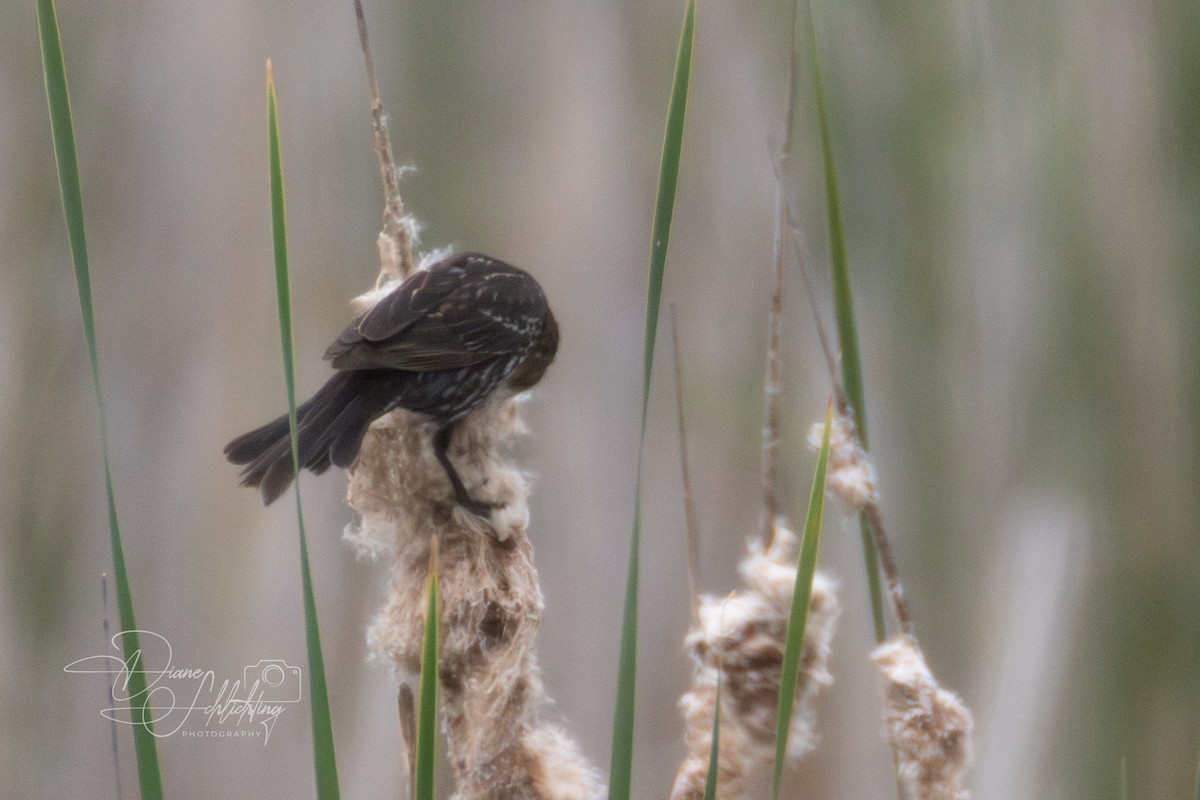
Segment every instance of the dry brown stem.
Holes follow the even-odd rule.
[[[487,521],[457,506],[445,471],[433,453],[430,423],[421,416],[398,408],[375,421],[367,432],[350,475],[347,502],[359,516],[344,534],[365,557],[392,556],[393,570],[390,594],[367,634],[372,653],[387,660],[400,680],[399,707],[406,754],[412,755],[412,684],[419,674],[426,605],[423,598],[432,541],[439,542],[441,603],[439,671],[442,722],[456,783],[455,800],[481,800],[501,797],[516,800],[589,800],[600,796],[604,788],[569,736],[544,716],[549,701],[542,684],[534,645],[543,607],[532,548],[526,535],[528,483],[504,454],[505,440],[523,430],[515,397],[495,395],[458,423],[448,452],[471,496],[495,507]],[[382,271],[374,289],[353,302],[356,313],[363,313],[401,281],[444,255],[434,251],[417,263],[412,254],[418,226],[402,203],[385,114],[376,81],[361,0],[353,0],[370,91],[374,141],[384,192],[383,228],[377,242]]]
[[[782,364],[780,349],[783,321],[783,293],[785,254],[782,243],[783,220],[788,216],[788,205],[780,184],[777,188],[777,225],[775,247],[776,280],[772,296],[764,383],[764,420],[760,480],[763,504],[760,533],[763,537],[769,536],[780,512],[777,489],[778,464],[779,460],[782,387]]]
[[[377,244],[382,268],[379,282],[406,278],[417,268],[413,256],[413,245],[417,235],[417,226],[414,218],[406,212],[399,191],[399,177],[401,170],[395,165],[388,129],[388,123],[377,85],[365,18],[360,0],[354,0],[361,47],[363,51],[370,92],[374,141],[384,192],[383,228],[380,233]]]
[[[862,445],[852,417],[839,409],[835,415],[831,433],[827,480],[827,493],[837,499],[850,514],[862,514],[873,536],[890,597],[901,633],[913,636],[911,618],[889,542],[884,530],[874,467]],[[807,440],[811,449],[818,450],[824,434],[824,423],[815,423],[810,429]]]

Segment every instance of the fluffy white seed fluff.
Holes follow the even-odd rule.
[[[753,542],[740,568],[746,587],[724,598],[702,596],[696,625],[685,639],[696,665],[691,688],[680,700],[686,723],[686,755],[673,785],[672,800],[697,800],[702,797],[707,775],[718,680],[720,685],[722,715],[718,771],[718,796],[732,800],[746,796],[748,777],[770,765],[774,756],[778,698],[788,619],[796,575],[796,536],[783,525],[777,525],[771,545]],[[830,644],[839,610],[835,581],[818,571],[814,579],[797,688],[795,710],[790,726],[788,760],[797,760],[817,744],[814,702],[819,689],[833,681],[828,669]]]
[[[956,694],[940,687],[928,668],[923,652],[913,637],[898,635],[878,646],[871,656],[883,674],[887,707],[887,734],[898,760],[898,774],[908,796],[916,800],[969,800],[971,794],[966,787],[965,778],[971,759],[971,737],[973,721],[970,711]]]
[[[852,420],[838,413],[834,418],[830,439],[827,473],[827,493],[839,499],[851,513],[858,512],[870,503],[878,503],[879,496],[874,468],[858,439]],[[807,442],[812,451],[819,451],[824,435],[824,422],[813,423],[808,433]]]

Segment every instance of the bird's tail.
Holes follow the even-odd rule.
[[[353,463],[364,435],[370,423],[388,408],[388,391],[380,391],[378,376],[372,371],[347,371],[337,373],[310,399],[297,408],[298,459],[301,466],[319,475],[332,464],[345,468]],[[225,447],[224,452],[230,462],[246,466],[241,475],[242,485],[260,488],[264,504],[269,504],[281,495],[295,478],[288,419],[286,414],[276,420],[236,438]]]

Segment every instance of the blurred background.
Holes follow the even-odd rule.
[[[1200,746],[1200,539],[1197,535],[1200,166],[1200,5],[1182,0],[890,3],[868,0],[817,7],[864,360],[871,440],[898,562],[933,671],[976,711],[977,798],[1114,798],[1123,757],[1133,797],[1189,797]],[[362,61],[350,2],[59,2],[78,141],[115,484],[139,625],[169,639],[175,663],[233,677],[264,658],[305,665],[295,509],[286,501],[265,510],[220,455],[225,441],[284,409],[269,233],[263,61],[272,57],[280,97],[301,393],[324,382],[323,349],[349,319],[347,301],[374,281],[381,202]],[[425,222],[424,245],[478,249],[529,269],[545,285],[563,330],[562,350],[525,414],[533,432],[517,449],[535,479],[531,526],[546,603],[540,654],[555,707],[596,765],[607,770],[621,601],[634,494],[648,239],[665,111],[683,3],[398,2],[366,6],[397,158],[418,168],[402,184],[406,204]],[[33,0],[0,6],[0,443],[0,768],[7,797],[115,798],[104,680],[63,672],[64,665],[107,650],[100,576],[111,569],[97,421],[49,134]],[[693,473],[701,527],[703,588],[721,594],[736,586],[736,562],[759,518],[758,466],[774,196],[770,140],[781,132],[789,33],[788,4],[709,1],[700,4],[693,85],[665,297],[679,309]],[[303,483],[343,790],[347,798],[396,798],[400,781],[394,687],[380,665],[368,662],[363,631],[383,599],[386,565],[361,563],[342,540],[344,476],[336,472]],[[646,453],[636,795],[666,797],[682,748],[678,699],[691,670],[680,646],[689,614],[669,331],[660,335]],[[895,797],[868,652],[873,642],[857,528],[828,515],[821,561],[841,581],[844,610],[832,664],[836,682],[819,700],[820,747],[790,779],[796,797]],[[313,797],[307,703],[281,716],[269,742],[168,736],[159,745],[169,797]],[[801,442],[830,390],[795,266],[788,270],[783,488],[787,510],[801,517],[814,461]],[[823,314],[830,320],[819,142],[805,70],[787,179]],[[128,729],[120,731],[123,796],[136,792]]]

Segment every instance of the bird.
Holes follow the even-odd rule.
[[[336,372],[311,398],[297,407],[298,463],[318,475],[333,465],[346,469],[354,464],[368,427],[377,418],[398,407],[422,414],[432,423],[432,449],[450,481],[456,504],[484,518],[493,507],[470,496],[447,453],[456,425],[498,389],[520,394],[539,382],[558,351],[559,330],[542,287],[529,273],[504,262],[473,251],[449,257],[414,273],[346,327],[323,355]],[[280,497],[296,477],[287,414],[232,440],[223,450],[230,463],[245,466],[240,476],[241,485],[259,488],[265,506]]]

